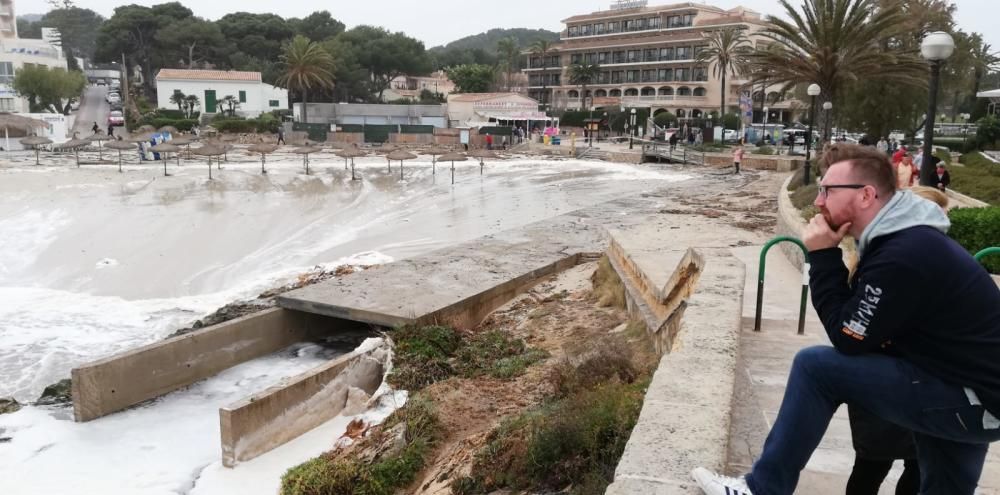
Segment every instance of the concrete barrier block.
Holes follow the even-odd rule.
[[[307,338],[306,315],[292,311],[276,308],[253,314],[82,365],[72,370],[72,391],[75,421],[88,421],[162,395],[213,375],[232,366],[276,351]]]
[[[287,442],[337,416],[345,408],[349,388],[357,388],[370,395],[381,385],[389,349],[383,344],[371,350],[352,352],[236,403],[220,409],[220,425],[223,465],[231,468],[239,462],[250,460]]]

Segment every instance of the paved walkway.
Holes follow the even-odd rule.
[[[740,357],[737,370],[728,459],[728,474],[735,476],[746,472],[760,453],[766,435],[774,421],[782,399],[792,359],[800,348],[815,345],[830,345],[810,302],[807,312],[805,335],[796,335],[801,273],[792,266],[777,249],[772,249],[768,257],[762,332],[753,332],[759,250],[760,245],[731,250],[745,264],[747,272],[744,297],[743,326],[740,342]],[[840,407],[823,440],[802,474],[797,494],[842,494],[853,464],[854,456],[846,407]],[[1000,494],[1000,448],[994,447],[989,454],[977,494]],[[895,483],[902,471],[902,463],[897,461],[879,493],[885,495],[894,493]]]

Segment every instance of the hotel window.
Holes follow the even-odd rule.
[[[626,71],[626,81],[629,82],[638,82],[640,77],[640,71],[638,70],[628,70],[630,71]]]
[[[658,80],[661,82],[668,82],[673,80],[673,69],[659,69],[658,74]]]
[[[674,60],[674,50],[671,46],[671,48],[660,48],[660,60],[665,61]]]
[[[648,49],[644,51],[644,61],[648,62],[652,62],[657,61],[658,57],[658,51],[655,49]]]
[[[692,26],[695,15],[693,14],[686,14],[682,16],[681,21],[682,26]]]
[[[675,81],[690,81],[690,69],[686,68],[679,68],[675,70]]]
[[[612,22],[610,22],[606,25],[608,26],[607,31],[609,33],[615,33],[619,31],[620,29],[620,23],[616,21]]]
[[[617,84],[623,82],[624,72],[625,71],[615,71],[611,72],[611,81],[613,84]]]
[[[669,16],[667,19],[667,27],[669,28],[673,28],[680,27],[680,24],[681,20],[680,16]]]
[[[551,84],[554,85],[560,85],[560,77],[562,77],[558,74],[552,74],[551,77]]]
[[[702,67],[698,67],[693,70],[693,75],[692,80],[697,81],[708,81],[708,73],[706,68]]]
[[[269,100],[269,107],[279,107],[280,105],[280,101],[278,100]]]
[[[608,72],[601,72],[598,76],[598,84],[608,84],[610,80],[610,73]]]
[[[591,25],[583,25],[581,29],[581,34],[582,36],[586,36],[591,34]]]
[[[654,82],[655,80],[656,71],[654,70],[643,70],[642,73],[642,81],[645,82]]]
[[[589,64],[593,64],[594,63],[594,59],[596,55],[595,53],[588,53],[584,55],[584,59],[585,63]]]
[[[572,54],[571,57],[571,64],[578,64],[581,62],[582,58],[582,54]]]
[[[635,20],[625,20],[627,21],[623,21],[623,31],[631,31],[635,30],[636,23]]]
[[[0,62],[0,83],[6,84],[10,84],[13,82],[14,76],[13,66],[12,62]]]
[[[604,34],[605,30],[605,24],[603,23],[599,23],[594,25],[594,34],[599,35]]]
[[[635,29],[638,30],[644,30],[646,27],[646,19],[637,19],[635,22]]]
[[[702,51],[706,49],[708,49],[708,45],[701,45],[694,47],[694,57],[697,58]]]
[[[14,112],[16,111],[14,107],[15,103],[15,98],[0,98],[0,111],[9,112]]]
[[[598,54],[598,63],[600,64],[604,64],[608,63],[610,55],[610,53],[608,52],[602,52]]]
[[[636,62],[640,61],[641,55],[641,51],[637,50],[629,50],[627,53],[627,60],[629,63]]]
[[[557,55],[556,56],[552,56],[549,60],[548,67],[559,67],[561,64],[561,57]]]
[[[647,24],[649,29],[659,29],[661,25],[661,18],[659,17],[653,17],[648,20]]]
[[[613,57],[613,63],[617,64],[626,62],[626,52],[622,51],[617,51],[619,52],[614,52]]]
[[[577,26],[570,26],[568,29],[568,35],[571,36],[577,36],[579,31]]]
[[[691,59],[691,47],[676,47],[676,60],[686,60]]]

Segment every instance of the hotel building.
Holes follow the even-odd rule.
[[[680,118],[701,118],[720,108],[721,78],[715,78],[710,64],[697,62],[698,53],[708,45],[704,35],[713,30],[732,27],[743,29],[753,45],[763,38],[757,34],[766,26],[760,14],[742,7],[727,10],[703,4],[683,3],[649,7],[645,1],[619,0],[608,10],[570,17],[564,20],[565,27],[546,60],[528,51],[528,96],[547,102],[552,109],[583,109],[589,106],[610,106],[650,108],[653,114],[666,109]],[[753,95],[756,122],[763,120],[760,110],[765,104],[769,109],[769,122],[789,121],[797,102],[785,98],[776,87],[767,88],[767,103],[761,102],[766,92],[759,85],[752,89],[750,80],[729,74],[726,81],[726,112],[738,111],[741,91]],[[586,87],[586,95],[580,95],[582,87],[570,83],[569,68],[576,63],[597,64],[601,69],[598,78]]]

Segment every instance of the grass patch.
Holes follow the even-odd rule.
[[[290,469],[282,476],[281,495],[338,495],[343,494],[390,495],[412,482],[423,467],[440,433],[440,423],[430,402],[417,396],[408,401],[407,405],[393,413],[377,431],[363,441],[363,446],[389,446],[389,449],[379,448],[380,454],[370,463],[355,459],[336,459],[326,455],[311,460]],[[393,448],[398,430],[403,432],[404,445],[400,448]]]
[[[418,390],[430,384],[456,376],[473,377],[486,375],[503,379],[519,376],[529,366],[549,356],[546,352],[529,346],[521,339],[513,337],[503,330],[495,330],[464,336],[450,327],[432,326],[421,327],[411,325],[397,328],[391,335],[395,344],[394,369],[387,379],[394,387],[410,390]]]
[[[575,362],[565,361],[556,366],[550,378],[556,390],[552,400],[505,421],[488,436],[486,445],[476,454],[470,475],[455,480],[452,485],[453,494],[465,495],[484,493],[506,488],[531,492],[562,491],[569,485],[568,494],[602,494],[613,479],[614,471],[639,415],[651,370],[636,368],[632,351],[620,338],[609,337],[595,346],[597,350],[577,358]]]
[[[791,191],[790,199],[794,207],[799,210],[801,217],[807,221],[820,211],[813,204],[818,193],[818,186],[814,184],[804,186],[799,181],[799,187]]]
[[[952,180],[949,187],[957,191],[995,206],[1000,206],[1000,164],[994,163],[977,151],[976,153],[963,154],[959,161],[966,167],[950,167],[949,172]]]
[[[608,307],[626,308],[625,288],[620,278],[612,266],[608,257],[605,255],[599,259],[597,268],[591,278],[593,291],[599,306]]]

